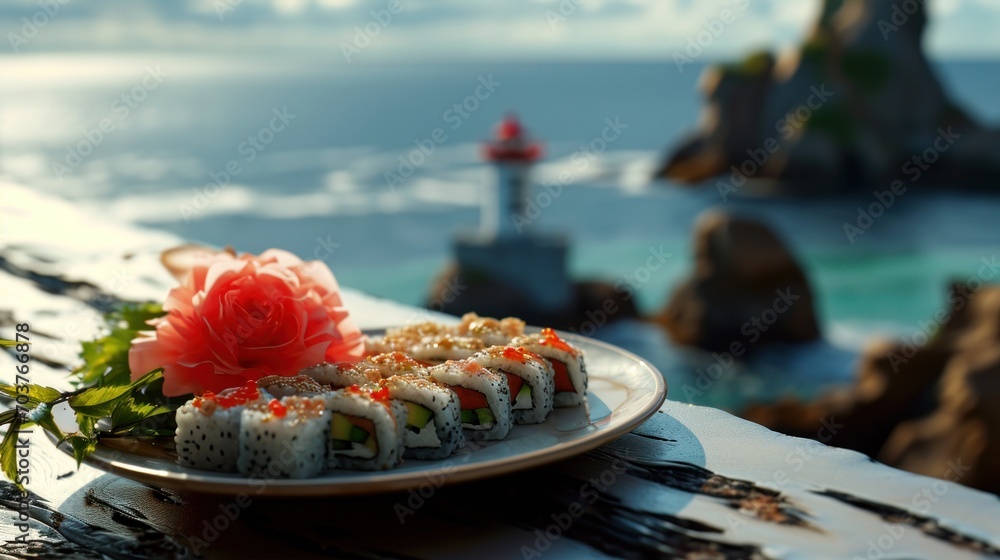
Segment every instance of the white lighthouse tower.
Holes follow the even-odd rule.
[[[443,310],[456,312],[474,310],[486,315],[519,315],[540,322],[550,322],[564,318],[575,309],[575,289],[567,270],[568,243],[564,235],[543,232],[527,227],[524,212],[531,194],[528,176],[530,168],[543,154],[541,143],[530,140],[517,118],[511,115],[505,118],[496,128],[495,138],[483,146],[483,158],[496,166],[498,176],[495,184],[483,190],[480,230],[457,233],[454,245],[456,265],[455,284],[464,287]],[[437,298],[446,299],[447,292]]]
[[[528,194],[527,184],[529,169],[542,155],[543,150],[539,143],[530,141],[516,116],[508,115],[496,128],[495,141],[485,145],[483,150],[485,159],[495,164],[497,168],[497,182],[493,191],[485,190],[481,208],[481,226],[484,237],[491,238],[510,238],[524,233],[524,226],[518,228],[516,218],[522,216],[521,224],[527,223],[523,220],[525,204]]]

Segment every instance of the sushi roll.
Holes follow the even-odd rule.
[[[406,428],[403,439],[406,458],[429,460],[445,459],[465,445],[462,429],[460,401],[454,392],[426,377],[410,374],[397,374],[386,380],[385,384],[392,399],[401,402],[407,409]]]
[[[523,320],[512,317],[508,317],[500,320],[490,317],[481,317],[474,313],[466,313],[461,319],[460,323],[454,328],[453,332],[456,336],[476,338],[482,341],[487,346],[506,345],[514,338],[524,333],[525,324]]]
[[[381,377],[388,378],[398,375],[408,375],[427,376],[427,364],[416,360],[399,351],[395,352],[373,355],[365,358],[365,363],[371,364],[378,370]]]
[[[462,362],[450,362],[428,369],[431,378],[455,392],[460,402],[460,415],[466,439],[477,441],[504,439],[511,429],[511,398],[507,380],[505,376],[486,369],[473,360]]]
[[[458,324],[454,325],[432,322],[422,322],[387,330],[384,336],[371,338],[366,341],[366,351],[370,355],[398,352],[403,352],[419,360],[437,363],[441,363],[447,360],[458,360],[467,358],[474,352],[491,346],[507,344],[513,338],[523,334],[525,323],[520,319],[509,317],[500,320],[489,317],[481,317],[474,313],[466,313]]]
[[[318,396],[327,390],[310,377],[302,374],[292,377],[273,375],[267,376],[257,380],[257,385],[271,395],[279,399],[286,396]]]
[[[235,472],[237,468],[241,414],[247,405],[264,401],[272,397],[259,389],[255,381],[249,380],[243,387],[227,389],[217,394],[208,392],[189,401],[176,410],[175,417],[177,427],[174,438],[179,463],[184,466],[222,472]]]
[[[429,336],[435,336],[452,332],[454,330],[453,326],[431,321],[413,323],[400,327],[390,328],[386,330],[386,338],[393,339],[397,339],[413,338],[417,339]]]
[[[554,399],[554,373],[548,363],[538,355],[521,348],[509,346],[495,346],[474,355],[471,359],[480,365],[494,372],[506,376],[511,396],[513,422],[517,424],[531,424],[543,422],[552,411]]]
[[[554,385],[555,389],[554,402],[554,407],[570,407],[582,404],[587,392],[588,381],[583,352],[561,339],[553,329],[545,328],[539,333],[518,337],[511,341],[511,346],[516,346],[538,355],[548,361],[554,373]]]
[[[309,478],[320,474],[326,467],[326,449],[331,416],[322,397],[288,396],[279,400],[273,399],[246,407],[242,413],[242,423],[239,435],[240,452],[237,465],[240,474],[273,478]]]
[[[404,432],[407,419],[407,408],[402,402],[390,400],[388,388],[359,387],[355,385],[329,394],[325,396],[327,407],[332,412],[328,442],[328,467],[370,471],[391,469],[401,463],[403,455]]]
[[[484,349],[488,346],[480,339],[472,337],[464,337],[451,334],[443,334],[438,336],[425,337],[408,348],[404,352],[414,359],[429,365],[438,365],[450,360],[457,361],[467,359],[479,351]]]
[[[372,383],[377,383],[383,378],[379,368],[369,363],[361,362],[359,363],[323,363],[303,369],[301,373],[318,383],[336,390],[355,385],[363,386]]]
[[[426,338],[432,338],[450,334],[453,328],[442,323],[428,322],[420,322],[400,327],[387,329],[385,334],[380,337],[366,337],[365,344],[366,354],[371,355],[387,353],[397,351],[408,352],[410,348]]]

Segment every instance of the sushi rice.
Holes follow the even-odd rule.
[[[203,396],[192,399],[177,409],[175,416],[177,427],[174,438],[179,463],[184,466],[227,473],[236,471],[239,452],[239,437],[242,413],[247,406],[269,400],[272,396],[258,388],[256,382],[249,381],[242,387],[227,389],[217,395],[207,392]]]
[[[543,422],[552,411],[554,400],[554,374],[549,363],[536,354],[517,347],[509,346],[495,346],[475,354],[471,359],[488,370],[507,376],[512,402],[512,418],[515,424],[533,424]]]
[[[310,478],[319,474],[326,468],[326,456],[331,414],[322,397],[288,396],[281,399],[272,399],[266,403],[259,402],[247,407],[242,411],[241,426],[239,433],[239,455],[237,466],[240,474],[272,478]]]
[[[386,470],[397,466],[402,462],[407,409],[402,402],[389,400],[389,391],[383,388],[373,391],[369,388],[361,388],[356,385],[327,394],[324,398],[328,408],[333,414],[328,441],[328,468],[339,468],[359,470]]]
[[[555,374],[554,380],[555,386],[554,407],[570,407],[582,404],[586,396],[588,384],[588,379],[583,352],[562,339],[551,329],[544,329],[539,333],[518,337],[511,341],[511,346],[516,346],[540,356],[548,361]]]
[[[451,361],[428,369],[431,378],[456,392],[461,403],[461,419],[466,438],[474,441],[499,440],[507,436],[511,428],[511,401],[508,382],[505,376],[486,369],[473,360],[458,362]]]
[[[292,377],[273,375],[267,376],[262,378],[257,381],[257,385],[273,396],[279,399],[286,396],[317,396],[327,391],[324,387],[309,377],[302,374]]]
[[[423,460],[444,459],[458,451],[465,443],[462,429],[460,404],[457,394],[427,377],[410,374],[398,374],[385,381],[391,398],[402,403],[407,409],[406,429],[404,433],[405,457]]]
[[[372,364],[362,362],[358,363],[323,363],[303,369],[301,373],[323,386],[336,390],[345,388],[354,385],[364,386],[373,383],[378,383],[382,377],[380,370]]]

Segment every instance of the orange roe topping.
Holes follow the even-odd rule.
[[[505,347],[502,353],[503,357],[523,364],[526,363],[527,358],[524,350],[520,348],[510,347]]]
[[[346,388],[346,392],[357,394],[361,394],[361,388],[356,384],[355,384]]]
[[[371,399],[375,400],[384,404],[388,403],[390,397],[388,387],[384,386],[379,389],[375,391],[371,392]]]
[[[268,404],[269,409],[274,416],[280,418],[285,417],[287,413],[287,409],[281,402],[276,399],[272,399]]]
[[[200,409],[204,404],[215,404],[216,398],[216,394],[211,391],[207,391],[200,397],[196,397],[193,402],[193,406]]]
[[[260,395],[256,380],[248,380],[245,385],[237,389],[230,394],[223,396],[216,397],[218,404],[224,408],[230,408],[236,406],[243,405],[251,401],[257,400]]]
[[[401,352],[392,352],[391,356],[392,360],[398,363],[407,363],[413,360]]]
[[[557,335],[553,329],[549,328],[545,328],[541,330],[542,337],[541,344],[547,346],[561,350],[575,355],[576,351]]]
[[[463,364],[462,367],[463,370],[469,373],[475,373],[479,372],[483,370],[482,366],[476,362],[472,361],[468,361]]]

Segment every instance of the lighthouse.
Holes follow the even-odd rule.
[[[482,157],[496,168],[496,179],[484,185],[468,185],[482,190],[480,228],[457,231],[453,243],[453,259],[433,281],[425,306],[431,309],[458,316],[471,310],[483,315],[499,317],[515,314],[531,324],[571,329],[597,328],[609,321],[638,316],[631,296],[615,285],[599,281],[574,282],[569,273],[570,242],[562,233],[531,226],[531,221],[544,221],[542,209],[547,209],[558,203],[553,199],[543,205],[531,203],[532,193],[529,177],[530,167],[542,157],[542,145],[531,138],[515,115],[508,115],[495,128],[494,138],[482,145]],[[531,219],[524,212],[533,208]]]
[[[436,279],[427,302],[429,308],[458,315],[468,311],[495,316],[516,315],[536,324],[565,325],[576,309],[576,290],[568,271],[568,241],[564,235],[527,226],[524,210],[531,195],[529,172],[532,165],[542,157],[542,145],[529,137],[521,123],[514,115],[508,115],[495,128],[494,137],[482,145],[482,157],[496,168],[496,179],[484,185],[469,185],[482,190],[480,228],[456,232],[453,245],[453,262]]]
[[[542,155],[543,150],[540,144],[529,139],[526,132],[517,117],[511,114],[498,124],[495,130],[495,140],[483,146],[483,157],[495,165],[497,172],[497,180],[492,191],[485,188],[481,208],[481,228],[483,236],[487,238],[510,238],[524,233],[524,226],[517,226],[517,218],[524,216],[525,202],[528,196],[528,176],[530,168]]]
[[[569,274],[569,242],[564,234],[545,229],[543,209],[570,202],[570,197],[550,200],[544,204],[532,203],[532,193],[528,175],[532,165],[542,157],[542,144],[531,139],[519,120],[511,113],[496,126],[493,139],[482,145],[482,157],[496,168],[496,179],[484,185],[468,185],[482,190],[480,228],[457,231],[452,247],[453,259],[434,280],[425,305],[430,309],[458,316],[470,310],[492,317],[515,315],[534,325],[546,325],[588,333],[585,328],[595,329],[608,322],[638,316],[630,295],[624,297],[618,286],[599,281],[573,282]],[[534,210],[529,218],[524,211],[529,209]]]

